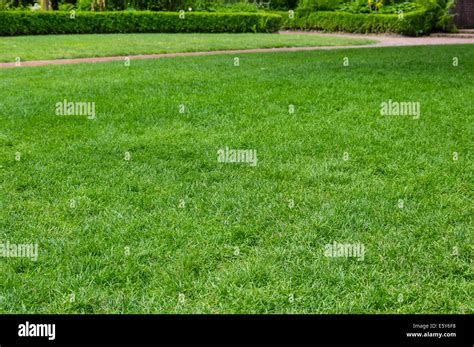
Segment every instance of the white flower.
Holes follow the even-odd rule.
[[[35,5],[29,7],[30,9],[30,10],[34,11],[42,9],[41,8],[41,6],[37,3],[33,4]]]

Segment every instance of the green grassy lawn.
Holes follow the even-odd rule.
[[[316,46],[353,45],[365,44],[375,42],[372,40],[332,37],[313,35],[249,34],[108,34],[86,35],[57,35],[35,36],[0,37],[0,61],[6,62],[13,61],[18,57],[23,61],[36,60],[85,57],[118,56],[137,54],[149,54],[239,49],[286,47]]]
[[[472,230],[473,134],[474,46],[461,45],[255,54],[239,54],[240,66],[234,66],[234,56],[209,56],[133,61],[129,68],[121,62],[40,67],[0,70],[0,241],[14,243],[39,243],[39,259],[0,258],[0,313],[473,313]],[[55,104],[64,100],[96,103],[96,120],[81,116],[56,116]],[[421,117],[380,115],[380,103],[390,100],[420,102]],[[324,246],[332,242],[364,244],[365,259],[325,257]],[[225,148],[257,150],[258,165],[218,162],[217,150]],[[459,67],[452,66],[452,57],[459,57]],[[351,65],[343,67],[343,57],[348,57]],[[295,113],[289,114],[289,105],[294,105]]]

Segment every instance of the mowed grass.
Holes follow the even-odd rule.
[[[127,68],[120,62],[0,70],[1,103],[0,154],[0,241],[20,244],[39,243],[39,260],[0,258],[0,312],[7,313],[473,313],[472,182],[474,46],[463,45],[257,54],[241,54],[239,67],[234,66],[234,56],[185,57],[134,62]],[[96,102],[97,118],[55,115],[55,104],[62,100]],[[405,116],[380,116],[380,103],[390,100],[421,102],[421,119]],[[365,259],[324,257],[324,245],[335,242],[365,244]],[[218,162],[217,150],[226,148],[257,150],[258,166]],[[452,66],[453,57],[459,58],[459,67]],[[350,66],[343,67],[343,57],[349,58]],[[295,113],[289,114],[289,105],[294,105]]]
[[[209,34],[202,33],[198,34],[106,34],[84,35],[50,35],[34,36],[0,37],[0,61],[11,62],[19,58],[23,61],[68,58],[137,55],[138,54],[149,54],[240,49],[290,47],[313,46],[357,45],[373,43],[373,40],[323,36],[319,35],[257,34],[252,33],[236,34]]]

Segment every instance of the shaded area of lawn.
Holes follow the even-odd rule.
[[[205,51],[239,49],[315,46],[357,45],[375,42],[373,40],[307,35],[252,34],[99,34],[97,35],[60,35],[36,36],[0,37],[0,61],[6,62],[13,61],[19,57],[22,61],[88,57],[117,56],[129,55]]]
[[[0,70],[0,240],[12,243],[39,242],[39,260],[0,258],[2,312],[31,313],[88,312],[221,312],[354,312],[449,313],[470,311],[472,280],[472,186],[473,84],[466,76],[474,76],[473,46],[417,47],[240,55],[240,67],[235,67],[231,55],[137,61],[127,69],[122,62]],[[97,119],[91,121],[82,116],[55,116],[55,104],[63,100],[96,102]],[[409,116],[380,116],[380,104],[388,100],[421,102],[421,118],[416,120]],[[218,163],[217,151],[225,147],[257,150],[258,166]],[[365,260],[324,257],[324,245],[335,242],[365,244]],[[453,56],[459,57],[460,66],[452,67]],[[343,57],[349,57],[349,66],[343,67]]]

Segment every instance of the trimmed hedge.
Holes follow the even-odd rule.
[[[131,12],[76,12],[74,20],[70,18],[69,12],[0,11],[0,35],[6,36],[17,35],[56,34],[114,33],[146,33],[155,32],[166,33],[189,32],[206,32],[210,33],[229,32],[274,32],[280,30],[282,17],[276,14],[256,13],[225,13],[185,12],[185,19],[180,19],[178,12],[153,12],[149,11]]]
[[[432,30],[433,14],[431,11],[421,10],[411,12],[404,14],[403,19],[399,19],[398,14],[355,14],[343,12],[338,12],[320,11],[312,13],[307,16],[299,17],[295,14],[295,19],[290,19],[282,13],[283,23],[283,27],[287,29],[338,31],[365,33],[387,33],[385,32],[396,33],[411,36],[426,35]]]
[[[0,11],[0,36],[50,34],[122,33],[144,33],[157,32],[166,33],[189,32],[206,32],[210,33],[227,32],[277,32],[281,27],[288,29],[338,31],[369,33],[382,33],[389,32],[412,36],[428,34],[433,27],[433,11],[419,10],[405,13],[403,19],[399,19],[397,14],[355,14],[343,12],[319,11],[303,16],[295,10],[295,19],[289,19],[288,12],[268,13],[234,13],[206,12],[185,12],[185,19],[180,19],[178,12],[153,12],[149,11],[117,12],[77,12],[74,19],[70,18],[69,12],[15,11]]]

